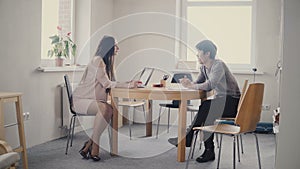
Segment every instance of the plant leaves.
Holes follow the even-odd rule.
[[[59,37],[56,35],[49,37],[52,41],[51,44],[55,44],[59,42]]]
[[[77,47],[76,44],[73,44],[71,53],[72,53],[73,56],[75,56]]]
[[[53,55],[58,58],[64,57],[66,58],[70,58],[70,52],[72,56],[75,56],[77,47],[74,43],[69,36],[66,36],[62,37],[58,35],[54,35],[49,37],[51,41],[51,44],[53,48],[54,49],[48,50],[48,57],[52,57]]]
[[[48,50],[48,57],[52,57],[53,55],[53,50]]]

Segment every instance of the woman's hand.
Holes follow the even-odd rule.
[[[136,88],[138,85],[138,81],[132,81],[128,82],[128,88]]]

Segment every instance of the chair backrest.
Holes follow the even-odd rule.
[[[193,81],[191,73],[175,73],[172,78],[171,83],[180,83],[180,79],[184,78],[185,77],[191,80],[192,81]],[[172,103],[175,107],[179,107],[179,101],[177,100],[173,100]],[[190,104],[190,100],[189,99],[187,103],[188,105]]]
[[[248,83],[248,79],[247,78],[244,82],[243,87],[241,93],[241,97],[243,97],[243,95],[244,95],[247,88]]]
[[[250,84],[242,98],[240,108],[238,111],[235,121],[236,124],[240,126],[240,132],[242,133],[255,131],[257,124],[260,120],[262,104],[264,91],[264,84],[262,83],[252,83],[254,84]]]
[[[239,102],[237,111],[238,110],[239,111],[241,103],[241,101],[244,95],[247,88],[248,83],[248,79],[247,78],[244,82],[243,87],[241,91],[240,101]]]
[[[69,102],[70,110],[72,113],[76,113],[73,111],[73,106],[72,91],[72,87],[71,87],[68,75],[64,75],[64,77],[67,93]]]

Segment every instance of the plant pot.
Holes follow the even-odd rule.
[[[63,63],[64,59],[60,58],[56,58],[55,61],[56,66],[58,67],[62,67],[63,65]]]

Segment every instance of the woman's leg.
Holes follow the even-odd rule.
[[[91,139],[92,139],[94,144],[93,143],[91,155],[94,156],[99,154],[99,143],[100,137],[103,132],[111,119],[112,115],[112,108],[109,104],[101,102],[94,102],[89,106],[88,113],[89,114],[96,114],[94,121],[93,131]]]

